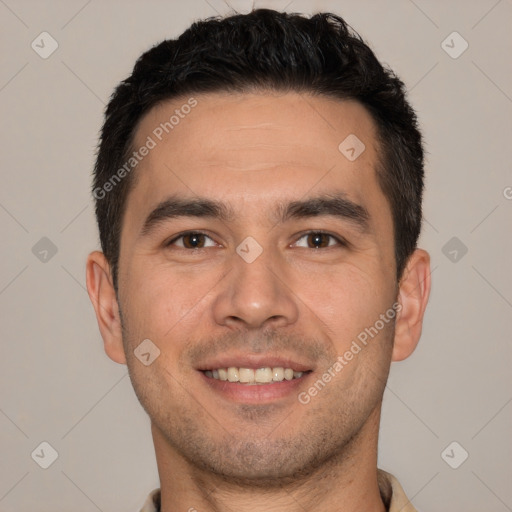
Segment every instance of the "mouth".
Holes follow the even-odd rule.
[[[203,379],[202,380],[215,395],[232,402],[241,403],[259,404],[270,403],[280,399],[286,399],[293,400],[301,387],[306,385],[308,378],[314,371],[313,365],[306,363],[300,363],[292,359],[259,355],[241,355],[237,356],[223,357],[208,362],[197,368]]]
[[[286,381],[291,381],[295,379],[300,379],[303,375],[311,372],[311,370],[303,371],[297,371],[289,367],[268,367],[252,368],[229,366],[231,367],[224,367],[211,370],[203,370],[204,375],[208,378],[233,383],[244,385],[262,385]]]

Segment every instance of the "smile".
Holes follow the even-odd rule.
[[[251,368],[230,366],[230,367],[204,371],[206,377],[222,381],[227,381],[231,383],[236,383],[250,385],[262,385],[276,382],[289,381],[301,378],[305,372],[301,371],[295,371],[291,368],[277,367],[263,367],[255,369]]]

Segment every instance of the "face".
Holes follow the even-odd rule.
[[[350,445],[378,414],[391,359],[394,330],[392,308],[397,296],[391,209],[376,180],[378,152],[374,122],[359,103],[294,94],[195,95],[196,106],[183,110],[188,98],[163,103],[146,114],[138,128],[134,147],[139,148],[151,137],[156,144],[137,166],[137,180],[127,200],[121,239],[118,296],[126,360],[137,396],[169,450],[198,467],[228,477],[269,482],[275,478],[306,474],[349,449]],[[161,354],[147,367],[134,356],[134,349],[148,338]],[[366,146],[356,159],[357,150],[338,146],[352,133]],[[179,120],[168,133],[155,130],[179,109]]]

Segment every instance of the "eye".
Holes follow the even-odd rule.
[[[167,243],[166,242],[166,246],[170,246],[174,245],[181,248],[188,249],[203,249],[203,248],[215,246],[215,242],[211,238],[205,234],[200,232],[186,232],[176,237]],[[206,240],[209,240],[213,243],[210,245],[206,245]]]
[[[343,239],[325,232],[317,231],[311,231],[302,235],[296,243],[299,246],[312,249],[318,249],[327,248],[335,246],[346,246],[347,244]],[[180,234],[165,244],[167,246],[175,246],[184,249],[203,249],[209,247],[213,247],[217,244],[209,236],[201,232],[190,231]],[[304,239],[306,240],[305,244],[298,243]]]
[[[303,235],[299,240],[306,239],[306,246],[295,243],[300,246],[308,248],[317,249],[326,248],[338,245],[339,246],[347,246],[346,242],[340,238],[325,232],[312,231]],[[333,244],[329,243],[334,240]]]

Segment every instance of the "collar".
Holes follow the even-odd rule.
[[[406,495],[398,480],[391,474],[379,469],[377,475],[379,488],[382,499],[386,507],[387,512],[417,512]],[[148,496],[140,512],[160,512],[161,497],[159,488],[152,491]]]

